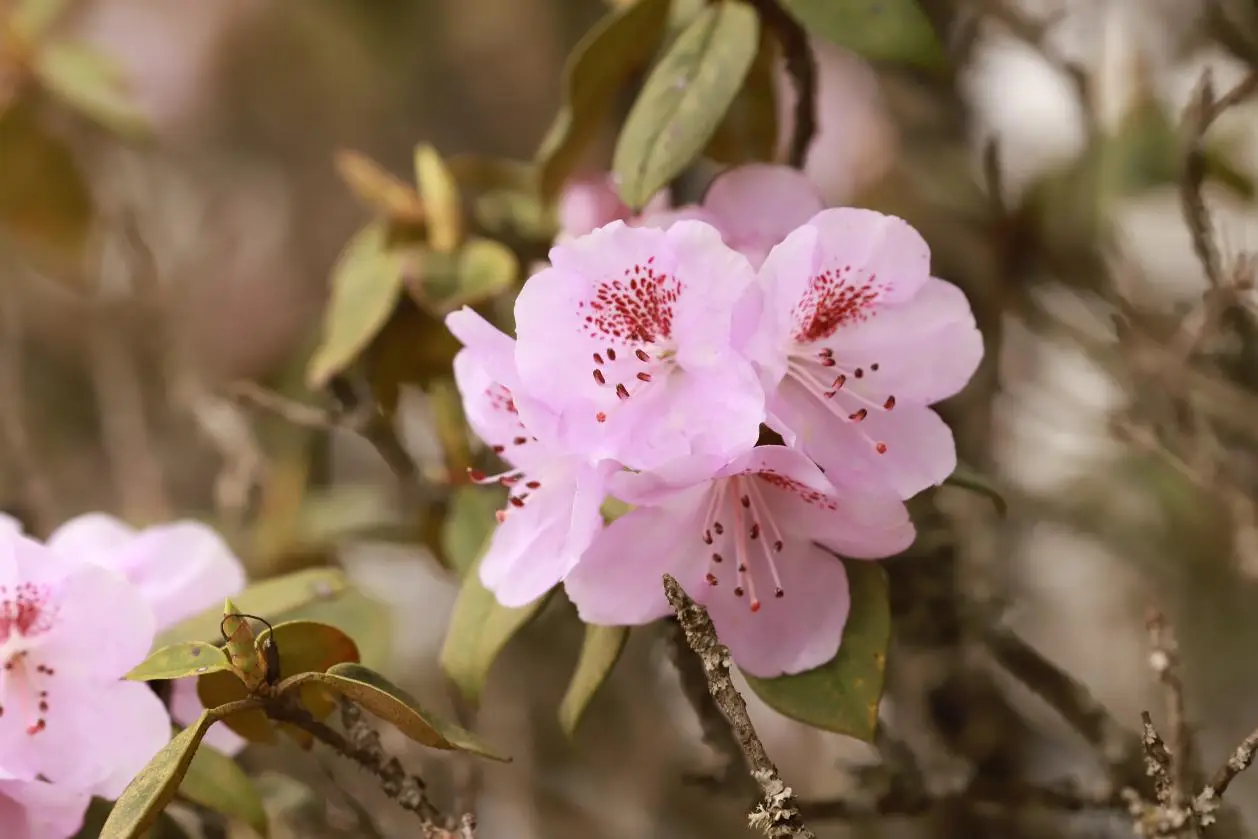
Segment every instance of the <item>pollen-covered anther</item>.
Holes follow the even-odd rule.
[[[607,419],[606,413],[600,411],[596,413],[595,418],[598,423],[605,423]]]
[[[509,499],[509,503],[513,506],[520,508],[525,507],[525,501],[522,497],[518,496],[514,496]]]
[[[894,395],[892,395],[887,397],[883,404],[883,409],[889,411],[895,408],[896,403],[896,399]]]
[[[639,348],[635,350],[635,355],[638,359],[640,361],[645,363],[650,361],[650,355],[643,350]]]
[[[710,527],[709,529],[705,529],[703,536],[703,540],[705,544],[709,545],[713,544],[714,541]]]
[[[652,378],[651,374],[646,372],[640,372],[636,374],[637,379],[644,382],[650,382]]]
[[[622,400],[626,400],[630,398],[630,393],[623,383],[618,383],[616,386],[616,395]]]
[[[712,586],[716,586],[719,581],[717,577],[713,573],[709,573],[704,577],[707,583]]]
[[[601,369],[596,368],[592,372],[593,377],[597,384],[601,386],[606,384],[606,380],[604,375]]]
[[[869,411],[865,408],[861,408],[849,415],[848,419],[853,422],[862,422],[867,416]]]
[[[608,360],[614,362],[616,359],[616,352],[614,348],[609,347],[606,352]]]
[[[880,441],[876,443],[875,448],[876,452],[881,455],[886,453],[888,449],[887,443]]]
[[[599,353],[595,352],[592,357],[596,365],[602,366],[605,363],[603,358]]]
[[[525,485],[528,489],[535,490],[541,488],[541,482],[534,480],[532,481],[528,481]]]
[[[760,527],[758,523],[753,522],[750,528],[749,533],[749,537],[752,541],[758,539],[760,532]]]

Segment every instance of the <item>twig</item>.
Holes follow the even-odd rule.
[[[722,761],[722,766],[716,777],[708,779],[694,778],[695,782],[708,783],[717,786],[726,786],[736,777],[746,777],[735,771],[742,759],[742,750],[721,710],[710,691],[702,662],[692,654],[684,631],[679,624],[673,624],[670,640],[670,653],[677,670],[682,691],[695,712],[701,727],[703,741],[719,755]]]
[[[1178,646],[1172,630],[1160,612],[1150,612],[1147,624],[1152,647],[1150,665],[1164,687],[1167,719],[1171,732],[1169,748],[1169,761],[1171,788],[1168,804],[1175,807],[1181,806],[1187,798],[1191,787],[1194,761],[1194,740],[1186,714],[1183,683],[1178,674]],[[1153,729],[1146,713],[1144,720],[1146,732]]]
[[[401,807],[418,816],[425,839],[470,839],[461,827],[451,829],[439,810],[428,800],[424,783],[418,777],[408,774],[397,759],[389,756],[384,750],[377,733],[363,718],[360,709],[347,702],[342,702],[342,716],[348,736],[344,735],[310,715],[306,710],[291,703],[273,701],[266,704],[265,712],[273,719],[289,723],[307,732],[326,745],[377,777],[384,793]]]
[[[664,575],[663,582],[666,596],[676,615],[688,645],[701,662],[711,696],[728,721],[733,734],[751,771],[764,796],[764,802],[749,816],[749,823],[773,839],[796,837],[800,839],[816,839],[815,834],[805,826],[792,790],[783,781],[759,738],[749,717],[745,701],[734,686],[729,670],[730,658],[728,649],[719,642],[713,625],[705,609],[694,602],[671,575]]]
[[[793,82],[797,97],[795,105],[793,130],[788,151],[788,163],[793,167],[802,168],[817,130],[818,68],[806,31],[800,23],[775,0],[751,0],[765,26],[772,31],[782,47],[787,71]]]
[[[1060,669],[1010,630],[998,625],[990,625],[985,632],[985,641],[996,659],[1007,671],[1035,692],[1101,754],[1112,782],[1119,786],[1142,773],[1139,738],[1119,723],[1090,692],[1087,688]]]
[[[1209,783],[1209,788],[1215,796],[1222,796],[1235,778],[1252,765],[1258,746],[1258,729],[1255,729],[1240,743],[1226,761],[1214,774]]]

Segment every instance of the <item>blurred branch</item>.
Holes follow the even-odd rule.
[[[772,31],[782,48],[786,69],[792,80],[797,96],[795,107],[793,131],[788,150],[788,164],[802,170],[817,129],[818,67],[806,31],[802,25],[775,0],[750,0],[758,12],[763,25]]]
[[[924,815],[935,809],[957,804],[997,806],[1003,808],[1037,808],[1062,812],[1079,812],[1093,810],[1121,809],[1125,806],[1122,798],[1108,791],[1085,791],[1070,782],[1040,786],[1017,782],[993,783],[975,781],[958,793],[934,796],[921,791],[914,793],[894,788],[872,801],[864,802],[837,799],[800,802],[800,809],[811,819],[852,820],[877,816],[911,817]]]
[[[34,459],[24,415],[25,393],[23,370],[24,360],[24,337],[22,319],[15,296],[0,297],[0,395],[0,438],[15,472],[21,499],[31,520],[32,529],[44,537],[60,522],[54,491]]]
[[[744,700],[735,687],[730,674],[730,655],[728,649],[719,642],[713,625],[705,609],[694,602],[671,575],[663,577],[666,596],[675,613],[687,643],[700,662],[711,697],[725,717],[750,769],[752,777],[760,787],[764,797],[762,804],[749,816],[749,824],[761,830],[772,839],[795,837],[799,839],[816,839],[815,834],[805,826],[792,790],[783,781],[755,731]]]

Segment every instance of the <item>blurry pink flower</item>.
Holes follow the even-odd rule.
[[[757,270],[762,265],[770,250],[794,230],[822,210],[825,205],[806,176],[790,166],[755,163],[732,168],[719,175],[710,185],[701,205],[644,214],[640,225],[665,228],[679,220],[690,218],[708,222],[719,230],[726,245],[742,253]]]
[[[561,242],[587,234],[600,227],[618,220],[634,223],[635,215],[631,209],[622,202],[609,174],[598,177],[588,177],[571,180],[565,184],[558,199],[557,211],[560,231],[557,241]],[[669,206],[667,191],[659,191],[643,209],[643,214],[661,211]]]
[[[517,335],[515,355],[522,390],[554,412],[550,430],[541,428],[526,415],[525,424],[538,433],[553,430],[556,446],[594,461],[609,459],[635,469],[648,469],[675,458],[693,454],[735,456],[754,445],[764,413],[764,394],[753,368],[737,349],[754,329],[753,271],[746,259],[724,245],[716,228],[696,221],[682,221],[665,230],[632,227],[617,221],[550,251],[551,265],[525,282],[515,304]]]
[[[136,530],[120,520],[103,513],[89,513],[66,522],[49,537],[48,546],[66,558],[86,560],[120,572],[136,585],[155,613],[158,632],[218,605],[244,588],[247,581],[243,565],[216,531],[201,522],[183,520]],[[183,679],[171,683],[171,715],[180,725],[190,725],[204,709],[197,695],[195,679]],[[224,726],[213,726],[203,742],[227,754],[236,755],[247,742]]]
[[[662,575],[671,573],[697,601],[707,607],[720,637],[741,669],[761,678],[800,672],[830,661],[839,648],[850,605],[847,578],[842,563],[825,549],[853,558],[877,558],[895,554],[910,546],[915,534],[904,503],[887,489],[850,482],[835,486],[803,454],[784,446],[756,447],[712,474],[713,460],[702,458],[671,464],[666,473],[622,473],[613,480],[613,492],[627,502],[641,506],[610,524],[567,578],[565,586],[583,621],[606,625],[635,625],[649,622],[671,613],[662,591]]]
[[[561,581],[602,527],[601,506],[604,500],[606,479],[618,466],[612,462],[595,465],[559,452],[531,432],[521,420],[523,406],[525,416],[540,416],[540,407],[529,411],[527,397],[517,397],[513,355],[514,341],[467,307],[446,317],[448,327],[466,346],[454,358],[454,373],[469,425],[512,469],[495,476],[472,475],[479,483],[501,483],[509,488],[509,505],[498,514],[499,524],[478,569],[481,581],[505,607],[523,606],[542,596]]]
[[[66,557],[18,533],[16,528],[6,527],[0,534],[0,717],[0,764],[10,776],[30,781],[40,776],[58,785],[89,790],[105,798],[114,798],[170,737],[170,719],[160,699],[145,685],[121,679],[150,652],[155,626],[151,610],[135,587],[115,571]]]
[[[769,389],[769,424],[830,474],[856,471],[868,482],[880,477],[905,498],[944,480],[957,466],[952,432],[929,406],[962,390],[983,356],[983,344],[967,299],[957,287],[930,275],[930,250],[920,234],[901,219],[866,210],[843,208],[823,211],[773,250],[760,272],[765,311],[753,348]]]
[[[78,833],[82,828],[85,815],[92,793],[41,781],[15,779],[0,769],[0,821],[5,839],[66,839]]]

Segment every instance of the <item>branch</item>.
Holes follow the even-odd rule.
[[[683,692],[695,712],[701,727],[703,741],[721,757],[723,765],[715,778],[691,778],[696,782],[722,787],[734,780],[736,768],[742,757],[741,747],[709,688],[702,661],[694,656],[687,642],[685,633],[679,624],[673,624],[670,642],[670,653],[676,667]]]
[[[1184,699],[1184,687],[1178,673],[1178,645],[1172,630],[1161,613],[1151,612],[1147,622],[1152,648],[1150,665],[1164,687],[1167,720],[1171,731],[1168,762],[1170,781],[1170,793],[1167,802],[1172,806],[1180,806],[1186,799],[1191,789],[1194,760],[1194,740],[1187,718]],[[1143,718],[1146,732],[1146,748],[1151,747],[1147,732],[1152,731],[1152,725],[1146,713]]]
[[[960,792],[936,796],[904,789],[893,789],[872,801],[864,803],[838,799],[800,802],[800,809],[812,819],[850,820],[874,817],[912,817],[924,815],[938,808],[961,804],[972,806],[983,805],[1004,808],[1037,808],[1062,812],[1075,812],[1122,809],[1127,806],[1122,797],[1107,790],[1084,790],[1072,782],[1040,786],[1014,781],[995,783],[976,781]]]
[[[802,170],[817,129],[818,68],[806,32],[802,25],[774,0],[751,0],[765,27],[771,30],[782,47],[787,71],[792,79],[797,95],[794,113],[794,124],[788,152],[788,164]]]
[[[746,704],[734,685],[729,671],[730,658],[728,649],[719,642],[713,625],[705,609],[694,602],[671,575],[663,577],[666,596],[676,615],[688,645],[701,662],[711,697],[728,721],[733,735],[764,797],[764,801],[749,817],[750,825],[759,828],[772,839],[817,839],[804,824],[792,790],[783,781],[755,731],[748,714]]]

